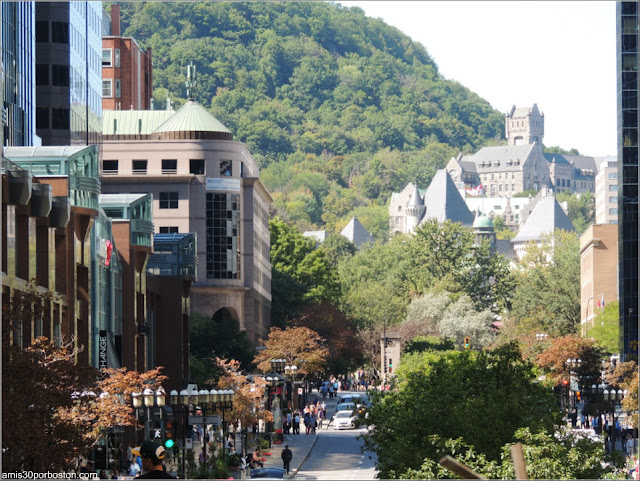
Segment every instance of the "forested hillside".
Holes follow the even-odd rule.
[[[167,93],[178,107],[186,98],[186,67],[191,61],[197,66],[198,86],[194,96],[234,133],[235,138],[246,143],[261,167],[261,179],[272,192],[279,215],[305,230],[325,226],[330,230],[341,229],[353,214],[378,238],[385,237],[388,229],[387,201],[390,194],[412,180],[426,186],[437,169],[459,151],[473,152],[486,143],[498,143],[503,135],[503,115],[461,84],[443,78],[425,47],[380,20],[367,18],[361,9],[320,2],[254,2],[250,3],[200,2],[126,2],[121,4],[123,34],[134,37],[141,46],[153,48],[155,106],[163,109]]]

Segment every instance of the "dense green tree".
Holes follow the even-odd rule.
[[[576,332],[580,322],[580,267],[579,240],[576,234],[558,230],[552,235],[544,236],[540,245],[531,244],[521,262],[521,270],[513,296],[511,313],[522,332],[536,330],[547,333],[552,336],[563,335]]]
[[[286,321],[295,317],[299,309],[306,304],[316,303],[326,299],[337,301],[340,292],[340,288],[337,271],[327,256],[326,251],[316,249],[314,241],[303,236],[294,228],[277,218],[272,218],[269,223],[271,239],[272,291],[272,323],[277,326],[283,326]]]
[[[527,475],[529,479],[624,479],[626,474],[622,468],[609,464],[610,459],[602,443],[580,434],[564,430],[558,436],[543,432],[534,433],[528,427],[517,430],[513,440],[522,443]],[[488,460],[484,454],[460,439],[449,439],[445,437],[433,436],[432,443],[438,447],[438,456],[451,455],[466,466],[488,479],[515,479],[516,475],[511,450],[514,443],[509,443],[503,446],[500,461]],[[399,479],[451,479],[456,475],[428,457],[419,469],[410,469],[393,477]]]
[[[475,236],[472,230],[459,224],[448,220],[441,224],[435,219],[429,219],[422,223],[407,245],[411,266],[407,273],[409,285],[416,292],[424,292],[429,289],[442,290],[465,293],[471,298],[478,309],[491,309],[497,311],[509,306],[510,294],[513,284],[506,258],[499,254],[491,254],[487,241],[475,246]]]
[[[192,312],[190,319],[191,323],[190,336],[190,361],[192,382],[204,385],[210,378],[216,378],[222,374],[214,358],[218,357],[237,360],[241,365],[243,369],[250,369],[255,349],[245,331],[240,330],[239,322],[231,317],[224,311],[220,311],[211,318]]]
[[[349,258],[354,255],[357,251],[355,244],[354,244],[341,234],[329,234],[323,243],[321,244],[320,249],[325,252],[328,260],[333,266],[337,267],[338,263]]]
[[[271,192],[283,194],[276,203],[280,216],[306,229],[320,226],[322,220],[333,231],[337,222],[351,217],[356,206],[382,206],[392,191],[397,191],[411,181],[426,185],[457,151],[469,153],[502,137],[503,115],[467,88],[440,75],[436,65],[423,46],[378,19],[366,17],[362,10],[324,2],[121,2],[123,34],[134,37],[142,47],[154,49],[154,108],[165,108],[167,95],[177,109],[186,100],[185,77],[187,63],[196,65],[198,85],[191,95],[233,132],[235,138],[246,143],[262,170],[264,183]],[[317,156],[321,164],[329,164],[331,158],[340,158],[327,169],[293,168],[306,160],[306,155]],[[387,236],[378,214],[372,230],[378,240]],[[278,164],[286,164],[286,168],[275,168],[278,174],[264,170]],[[334,182],[344,189],[326,188]]]
[[[578,194],[572,193],[569,191],[558,192],[556,197],[559,202],[567,202],[568,206],[568,216],[575,228],[578,234],[582,234],[586,229],[590,225],[595,221],[595,198],[590,192],[586,192]]]
[[[417,336],[406,344],[403,350],[403,354],[407,354],[431,351],[447,351],[456,349],[454,343],[449,339],[432,336]]]
[[[609,352],[613,354],[620,352],[620,334],[619,311],[619,301],[611,301],[605,305],[604,309],[599,310],[593,320],[593,325],[587,324],[587,337],[595,339],[597,343]]]
[[[565,155],[574,155],[578,156],[581,155],[577,149],[573,148],[569,150],[564,149],[558,146],[552,146],[548,147],[544,146],[543,149],[544,153],[553,153]]]
[[[406,307],[409,302],[409,295],[404,287],[406,273],[409,268],[409,264],[407,256],[407,245],[408,239],[404,237],[396,237],[386,244],[377,242],[373,245],[363,247],[357,254],[338,263],[338,269],[342,292],[342,307],[349,317],[353,319],[360,328],[381,324],[386,320],[389,325],[397,324],[404,319]]]
[[[443,439],[461,439],[490,460],[497,461],[500,457],[502,445],[515,441],[517,429],[528,427],[535,431],[553,432],[555,423],[560,420],[551,391],[538,382],[534,367],[523,359],[516,344],[508,344],[492,351],[454,351],[417,353],[403,356],[401,364],[397,371],[396,390],[371,395],[372,405],[369,411],[370,431],[364,437],[366,447],[376,453],[379,476],[387,479],[411,469],[418,469],[427,458],[438,461],[442,448],[431,437],[435,435]]]

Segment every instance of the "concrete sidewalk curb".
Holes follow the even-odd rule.
[[[285,479],[289,479],[292,478],[297,475],[298,472],[300,468],[304,463],[309,456],[316,443],[318,439],[318,435],[315,435],[312,444],[310,445],[302,459],[302,460],[294,470],[288,474],[285,475]]]

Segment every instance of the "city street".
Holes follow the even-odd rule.
[[[317,440],[310,454],[293,478],[298,480],[313,479],[329,480],[333,479],[352,480],[375,479],[375,454],[368,452],[362,453],[360,449],[363,441],[356,439],[367,430],[365,428],[339,431],[330,429],[319,431]]]

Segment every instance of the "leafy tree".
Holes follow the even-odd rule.
[[[595,197],[589,192],[576,194],[569,191],[563,191],[556,195],[558,202],[567,202],[568,206],[568,216],[575,228],[578,234],[582,234],[595,220]]]
[[[500,459],[502,445],[516,441],[516,430],[528,426],[534,431],[553,432],[554,424],[559,418],[553,398],[549,390],[537,382],[533,365],[523,360],[515,343],[490,351],[459,351],[431,352],[404,356],[398,371],[397,389],[384,393],[372,393],[369,414],[371,429],[364,437],[365,446],[376,453],[380,478],[390,478],[409,469],[418,469],[427,458],[437,461],[440,454],[437,443],[433,441],[432,436],[455,439],[459,438],[492,461]]]
[[[587,326],[587,337],[595,339],[608,353],[615,353],[619,352],[620,333],[619,318],[619,301],[612,301],[597,313],[593,321],[593,326]]]
[[[216,357],[229,358],[237,360],[243,369],[251,369],[254,350],[254,346],[245,331],[240,330],[239,322],[224,311],[219,311],[211,318],[195,313],[191,313],[190,348],[191,380],[197,384],[203,384],[212,377],[216,377],[222,374],[215,360]]]
[[[555,153],[565,155],[574,155],[578,156],[581,155],[577,149],[573,148],[569,150],[564,149],[558,146],[552,146],[548,147],[544,146],[543,149],[544,153]]]
[[[329,352],[325,345],[325,340],[314,331],[306,327],[290,327],[286,329],[271,328],[267,339],[263,341],[265,348],[255,356],[254,361],[260,371],[268,373],[271,369],[270,360],[275,359],[285,359],[288,365],[297,365],[298,373],[303,377],[321,373],[327,364]]]
[[[354,255],[357,251],[357,247],[345,237],[339,234],[329,234],[320,247],[321,250],[325,251],[328,261],[336,268],[339,262]]]
[[[516,193],[512,196],[515,197],[536,197],[534,196],[538,195],[538,191],[537,191],[533,189],[529,189],[531,190],[526,190],[522,192]]]
[[[581,387],[590,386],[598,383],[601,376],[601,362],[606,352],[591,339],[586,339],[576,335],[568,335],[551,339],[547,348],[537,356],[536,363],[542,370],[551,383],[558,385],[563,381],[569,381],[571,377],[570,368],[567,364],[567,359],[581,359],[581,364],[577,367],[571,368],[575,372]]]
[[[507,260],[501,254],[491,254],[488,242],[483,242],[479,245],[475,245],[475,236],[472,230],[461,225],[448,220],[441,224],[435,219],[429,219],[420,225],[415,234],[408,243],[408,249],[411,266],[407,273],[409,284],[417,292],[423,292],[429,289],[442,289],[452,292],[466,293],[473,301],[477,308],[484,309],[500,310],[502,306],[508,305],[512,283]]]
[[[609,457],[600,442],[570,431],[563,431],[560,436],[542,432],[534,433],[528,427],[517,430],[514,439],[522,444],[528,479],[622,479],[625,474],[622,469],[608,465]],[[489,460],[483,453],[478,451],[460,439],[448,439],[433,435],[432,444],[437,445],[439,455],[451,455],[468,467],[488,479],[515,479],[515,471],[510,450],[512,442],[503,446],[500,462]],[[409,469],[395,478],[402,479],[450,479],[455,475],[432,459],[428,457],[419,469]]]
[[[471,300],[468,296],[463,295],[456,301],[451,303],[444,312],[438,325],[441,335],[454,340],[458,348],[462,348],[464,344],[464,337],[471,337],[471,347],[474,349],[481,349],[487,346],[493,341],[495,334],[492,328],[493,316],[491,312],[487,310],[479,312],[476,311]]]
[[[540,246],[531,244],[520,263],[521,271],[517,280],[517,286],[513,295],[511,312],[522,333],[534,330],[545,332],[552,336],[564,335],[576,332],[580,322],[580,271],[579,240],[576,234],[558,230],[553,235],[543,236]]]
[[[316,249],[313,240],[307,238],[278,218],[274,218],[269,221],[271,240],[272,290],[272,318],[275,325],[283,325],[286,321],[295,317],[300,308],[305,305],[319,302],[326,299],[331,300],[338,298],[340,290],[337,271],[331,264],[325,251]]]
[[[417,336],[410,341],[404,346],[403,354],[407,354],[431,351],[447,351],[456,349],[454,343],[449,339],[432,336]]]
[[[326,300],[318,305],[308,306],[302,309],[298,318],[292,322],[297,327],[306,327],[317,333],[320,337],[326,340],[326,347],[328,351],[327,370],[334,374],[341,373],[345,374],[358,368],[362,360],[362,356],[356,336],[356,332],[343,313],[335,306]]]
[[[383,323],[386,318],[388,325],[396,325],[405,317],[405,310],[410,298],[404,286],[406,273],[409,268],[409,261],[406,248],[407,239],[403,237],[396,237],[387,244],[376,243],[363,248],[352,257],[340,262],[338,266],[339,277],[343,294],[341,307],[348,316],[361,328]]]

